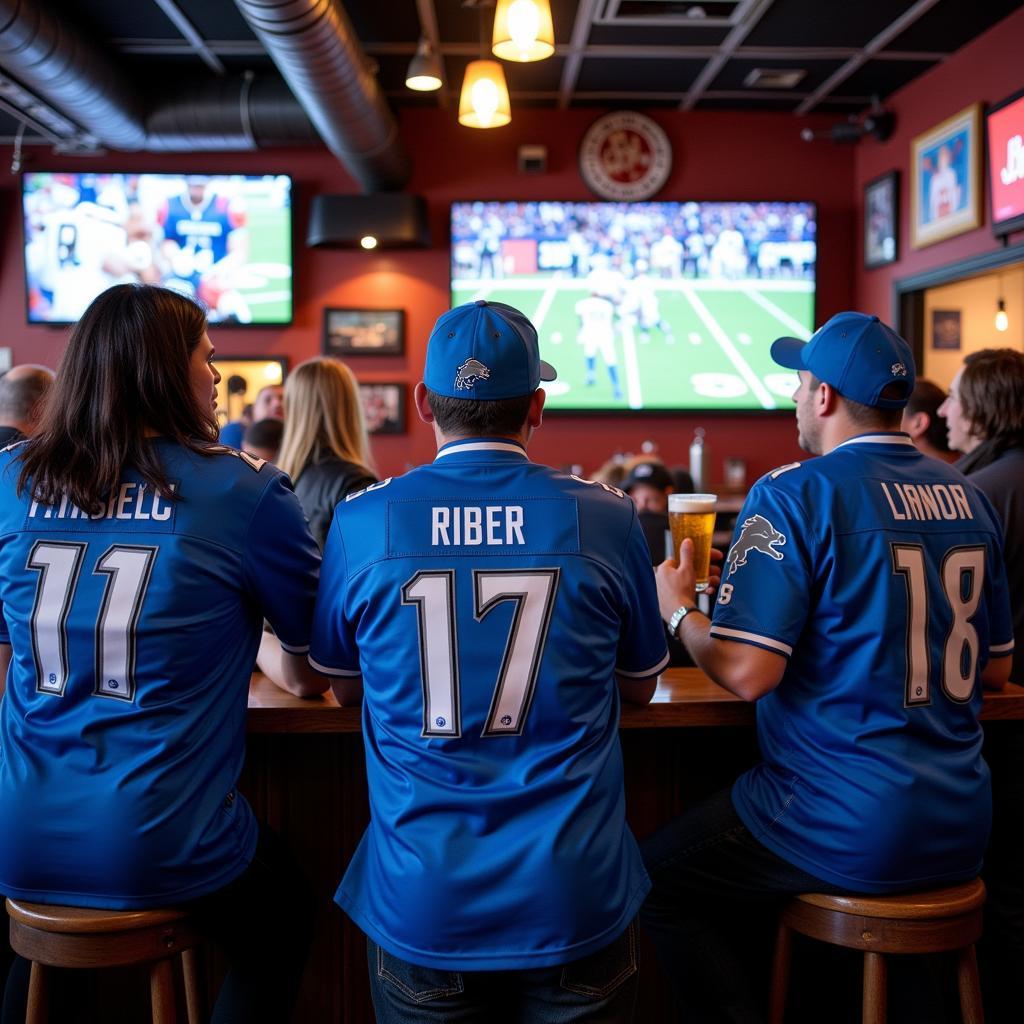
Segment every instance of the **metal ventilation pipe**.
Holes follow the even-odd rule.
[[[397,125],[363,53],[340,0],[234,0],[238,8],[267,51],[324,142],[366,191],[398,190],[407,182],[410,170],[408,157],[399,137]]]
[[[147,141],[139,92],[118,70],[98,47],[70,30],[61,20],[32,0],[0,0],[0,65],[16,79],[79,124],[107,146],[125,150],[145,148]]]
[[[159,101],[146,118],[148,150],[172,152],[223,150],[228,151],[250,150],[264,147],[321,144],[317,132],[281,78],[244,75],[195,84],[184,83],[176,87],[172,97]]]

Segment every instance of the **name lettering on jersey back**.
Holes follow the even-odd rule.
[[[574,496],[491,494],[470,499],[451,496],[405,497],[387,502],[385,540],[387,557],[466,558],[495,557],[515,559],[520,556],[574,554],[581,550],[578,502]],[[345,546],[350,573],[367,560],[379,557],[374,544]]]
[[[28,513],[28,519],[37,521],[56,520],[99,521],[103,520],[126,521],[148,521],[158,523],[171,522],[174,511],[174,503],[149,490],[145,483],[126,482],[121,484],[100,513],[90,515],[73,504],[65,494],[58,506],[45,506],[33,500]],[[171,489],[175,491],[177,484],[171,483]]]
[[[525,546],[526,542],[523,534],[524,514],[522,505],[489,505],[485,506],[432,506],[431,546],[435,546],[484,545],[490,546],[513,545]]]
[[[970,520],[974,518],[964,487],[958,484],[928,484],[898,483],[890,481],[879,483],[895,521]]]

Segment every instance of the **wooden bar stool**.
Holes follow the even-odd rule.
[[[200,1024],[202,1016],[196,947],[203,941],[188,913],[169,909],[119,911],[37,904],[11,899],[5,901],[10,919],[10,943],[15,952],[32,962],[26,1024],[45,1024],[47,1017],[46,969],[51,967],[74,968],[100,968],[149,964],[152,1024],[177,1024],[173,963],[179,955],[182,959],[189,1024]]]
[[[769,1024],[780,1024],[784,1021],[793,931],[823,942],[864,951],[862,1024],[886,1024],[886,954],[935,953],[959,950],[957,970],[962,1019],[967,1024],[984,1024],[974,944],[982,934],[982,910],[986,889],[979,878],[963,885],[909,894],[872,897],[805,894],[794,898],[781,913],[773,965]]]

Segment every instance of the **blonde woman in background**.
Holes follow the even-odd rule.
[[[345,364],[333,358],[321,357],[302,362],[288,377],[285,384],[285,413],[284,434],[276,465],[292,478],[296,493],[307,516],[312,534],[322,549],[337,505],[345,496],[378,481],[374,474],[356,378]]]

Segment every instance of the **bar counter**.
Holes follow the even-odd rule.
[[[259,817],[283,836],[312,882],[320,911],[295,1021],[366,1024],[374,1019],[368,990],[364,938],[332,902],[334,891],[370,819],[359,708],[340,708],[332,695],[302,699],[285,693],[259,674],[253,676],[249,700],[248,755],[240,786]],[[666,670],[650,706],[623,705],[621,720],[627,817],[634,834],[641,839],[694,803],[732,783],[737,776],[759,760],[754,724],[754,707],[714,685],[699,669]],[[672,1019],[666,988],[645,938],[641,940],[642,969],[636,1020],[653,1023]],[[986,694],[982,717],[988,720],[1024,720],[1024,688],[1013,686],[1002,692]],[[211,981],[215,983],[224,968],[215,955],[211,959]],[[1018,721],[996,721],[995,730],[1023,728]]]
[[[742,726],[754,722],[754,706],[734,696],[712,682],[701,670],[694,668],[670,668],[661,675],[655,695],[648,706],[622,704],[621,729],[682,728],[708,726]],[[298,698],[282,691],[259,672],[252,676],[249,700],[248,732],[253,733],[288,733],[292,732],[347,733],[360,731],[360,709],[340,707],[330,692],[321,697]],[[1024,719],[1024,688],[1010,683],[1003,692],[986,692],[981,716],[983,720]]]

